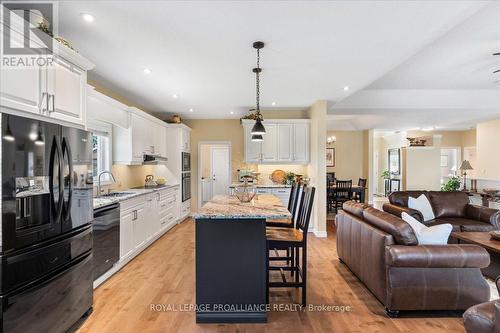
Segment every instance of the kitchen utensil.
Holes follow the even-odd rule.
[[[154,180],[154,176],[152,175],[147,175],[145,179],[145,187],[152,187],[157,186],[156,180],[155,182]]]
[[[249,202],[255,197],[256,193],[256,186],[252,184],[248,184],[246,181],[245,183],[236,185],[234,188],[234,193],[237,198],[243,203]]]

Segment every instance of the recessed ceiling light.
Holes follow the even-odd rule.
[[[274,106],[276,105],[276,102],[272,102],[271,105]]]
[[[176,98],[177,100],[178,96],[177,94],[173,94],[172,96],[175,100]]]
[[[191,109],[190,107],[189,112],[193,112],[194,111],[192,107]]]
[[[148,68],[144,68],[143,72],[146,74],[151,74],[151,70]]]
[[[235,113],[232,111],[229,113],[232,115]]]
[[[344,86],[343,90],[346,91],[347,91],[351,88],[348,86]]]
[[[92,14],[85,13],[81,13],[81,17],[87,22],[93,22],[95,20],[94,16],[90,15]]]

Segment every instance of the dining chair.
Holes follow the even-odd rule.
[[[334,208],[336,213],[338,212],[338,208],[342,206],[343,203],[352,199],[352,180],[337,180],[336,182],[334,194],[333,198]]]
[[[367,183],[367,179],[361,178],[359,178],[358,181],[358,186],[361,190],[361,188],[366,188]],[[353,194],[353,200],[360,202],[360,197],[361,197],[359,192],[357,192]]]
[[[272,220],[266,221],[266,226],[273,227],[287,227],[291,228],[295,226],[294,222],[298,206],[298,200],[305,185],[301,185],[300,183],[294,183],[291,188],[289,201],[288,204],[288,210],[292,215],[291,219],[281,220]]]
[[[310,220],[314,199],[315,191],[315,187],[306,187],[300,200],[298,215],[295,228],[266,228],[267,250],[267,301],[269,304],[269,288],[291,288],[289,287],[301,288],[302,293],[302,305],[306,307],[307,291],[307,237]],[[292,256],[294,259],[291,265],[281,266],[271,266],[270,263],[269,249],[281,249],[285,250],[291,248],[292,250]],[[282,282],[270,282],[269,275],[271,271],[280,271]],[[293,281],[288,281],[284,271],[294,272]]]
[[[335,184],[335,180],[329,180],[327,177],[327,212],[329,213],[333,211],[334,210],[334,206]]]

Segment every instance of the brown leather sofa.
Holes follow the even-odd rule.
[[[428,226],[449,223],[453,226],[453,231],[483,231],[500,230],[500,211],[485,207],[470,204],[468,194],[464,192],[419,191],[400,191],[389,194],[389,203],[383,204],[383,210],[396,216],[401,217],[402,212],[406,212]],[[408,208],[408,199],[410,196],[416,198],[422,194],[426,195],[430,202],[435,216],[434,220],[424,222],[422,215],[419,211]]]
[[[468,333],[500,333],[500,299],[487,302],[476,305],[468,309],[463,315],[465,328]],[[498,277],[496,281],[497,290],[500,292],[500,281]]]
[[[337,238],[337,250],[339,258],[366,286],[385,307],[388,316],[396,316],[400,310],[464,310],[472,306],[489,300],[490,289],[479,268],[489,266],[490,258],[485,249],[475,245],[419,245],[412,228],[400,218],[359,203],[347,202],[336,216]]]

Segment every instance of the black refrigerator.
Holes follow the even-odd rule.
[[[0,282],[1,332],[65,332],[75,327],[91,312],[93,299],[92,228],[93,209],[92,148],[92,135],[88,132],[47,122],[1,113],[1,193]]]

